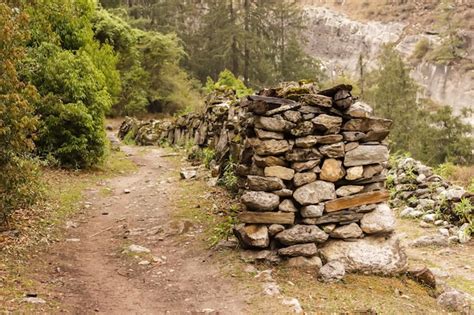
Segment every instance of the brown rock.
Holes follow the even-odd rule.
[[[345,173],[344,169],[342,166],[342,162],[338,160],[332,159],[326,159],[323,163],[323,165],[321,169],[320,179],[323,180],[331,182],[335,182],[344,177]]]
[[[251,212],[245,211],[247,212],[241,212],[238,216],[239,221],[245,223],[266,224],[294,224],[295,215],[294,213],[272,212]]]
[[[355,180],[359,179],[363,177],[364,168],[361,166],[354,166],[356,167],[351,167],[346,170],[347,172],[346,179],[349,180]]]
[[[279,224],[271,224],[268,228],[268,232],[270,236],[273,236],[284,230],[286,228],[283,225]]]
[[[292,268],[305,268],[318,269],[322,267],[322,262],[320,258],[316,256],[310,257],[306,257],[301,256],[297,257],[293,257],[288,259],[286,263],[286,266]]]
[[[234,235],[237,237],[243,248],[268,248],[270,241],[267,227],[264,225],[252,225],[238,224],[234,229]]]
[[[312,169],[318,166],[320,162],[320,160],[318,159],[316,160],[312,160],[305,162],[296,162],[292,163],[291,168],[295,170],[297,172],[301,172]]]
[[[310,243],[306,244],[299,244],[283,248],[277,251],[280,256],[286,256],[295,257],[300,256],[309,257],[313,256],[317,254],[317,248],[315,244],[314,243]]]
[[[295,172],[293,169],[288,168],[280,166],[269,166],[271,167],[266,167],[264,171],[265,172],[265,176],[270,177],[276,177],[285,180],[292,180],[294,176]]]
[[[282,133],[264,130],[262,129],[255,128],[255,131],[258,138],[262,140],[267,140],[271,139],[282,140],[284,139],[284,134]]]
[[[387,147],[382,145],[360,145],[359,147],[346,153],[344,161],[344,166],[356,166],[374,164],[381,163],[387,161],[389,153]]]
[[[359,143],[357,142],[348,142],[350,143],[346,143],[344,148],[346,153],[347,152],[350,151],[358,147],[359,145]]]
[[[432,289],[436,289],[436,280],[435,276],[430,269],[429,269],[425,266],[411,266],[407,271],[407,276],[415,281]]]
[[[277,208],[280,202],[280,198],[276,195],[271,193],[260,191],[248,191],[242,195],[241,200],[246,207],[252,210],[257,211],[271,211]]]
[[[345,141],[358,141],[364,139],[366,136],[366,134],[361,132],[343,132],[343,137]]]
[[[324,205],[310,205],[303,207],[300,212],[301,216],[304,218],[315,218],[320,217],[323,215],[324,209]]]
[[[333,183],[329,183],[324,181],[316,181],[314,182],[300,187],[294,192],[293,196],[296,201],[301,205],[308,205],[317,204],[322,201],[334,199],[336,198],[335,187]]]
[[[343,210],[341,211],[335,212],[323,215],[322,217],[316,218],[307,218],[302,221],[306,224],[316,224],[339,223],[348,223],[358,221],[362,218],[364,214],[349,210]]]
[[[252,175],[247,177],[247,183],[250,190],[259,191],[271,191],[280,190],[285,188],[285,186],[282,180],[278,178],[274,177],[271,177],[253,176]]]
[[[316,129],[319,130],[323,131],[329,134],[335,134],[339,132],[342,124],[342,118],[340,117],[323,114],[318,116],[312,120]]]
[[[373,111],[373,109],[367,104],[360,101],[356,102],[350,106],[346,112],[346,114],[354,118],[366,118],[370,117]]]
[[[340,198],[326,202],[325,206],[326,212],[333,212],[338,211],[343,209],[347,209],[363,205],[383,202],[388,200],[389,196],[389,193],[385,191],[376,191],[374,192],[363,193],[359,194]]]
[[[384,132],[388,131],[392,124],[391,120],[379,118],[363,118],[359,119],[351,119],[341,128],[345,131],[352,131],[367,132],[371,131],[380,132]]]
[[[307,94],[303,96],[302,95],[301,102],[310,106],[317,106],[329,108],[332,107],[332,99],[329,97],[321,95],[313,94]]]
[[[315,160],[320,159],[322,155],[319,152],[316,148],[310,148],[306,149],[300,148],[294,148],[293,150],[286,152],[285,157],[286,160],[290,162],[304,162],[310,160]]]
[[[346,185],[348,186],[343,186],[339,187],[336,191],[336,195],[340,197],[345,197],[356,194],[360,192],[364,189],[364,186],[350,185]]]
[[[296,111],[295,111],[289,110],[291,111],[286,111],[283,115],[285,119],[293,123],[297,123],[301,121],[302,120],[302,116],[300,112]]]
[[[279,206],[279,210],[282,212],[291,212],[295,213],[299,211],[298,210],[294,204],[292,200],[288,199],[286,199],[282,201]]]
[[[291,129],[290,132],[293,136],[300,137],[306,136],[312,134],[314,130],[314,125],[309,121],[305,121],[298,123],[296,127]]]
[[[271,166],[287,166],[287,164],[283,159],[273,156],[266,156],[262,157],[255,154],[253,158],[255,163],[258,167],[263,168]]]
[[[316,181],[317,177],[316,173],[312,172],[306,172],[304,173],[296,173],[293,179],[293,181],[296,187],[299,187],[312,182]]]
[[[380,174],[383,170],[384,169],[382,165],[378,164],[374,165],[370,165],[364,166],[363,175],[364,178],[371,178],[376,175]]]
[[[338,134],[332,134],[330,135],[316,136],[318,144],[331,144],[335,143],[340,142],[343,140],[343,136]]]
[[[277,155],[282,154],[290,150],[291,150],[291,145],[285,140],[277,140],[271,139],[273,140],[259,140],[254,142],[255,146],[254,147],[255,152],[259,155],[263,156],[272,155]]]
[[[318,141],[318,136],[311,135],[307,135],[309,136],[301,137],[297,138],[295,142],[295,146],[297,147],[306,148],[310,148],[314,146]]]
[[[325,156],[332,158],[336,158],[343,157],[345,153],[344,144],[343,142],[339,142],[334,144],[326,145],[319,147],[319,152]]]
[[[281,118],[266,117],[262,116],[258,116],[255,120],[255,127],[260,129],[264,129],[268,131],[283,132],[288,131],[295,126],[294,124],[285,120]]]

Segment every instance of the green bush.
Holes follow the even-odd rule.
[[[427,38],[423,38],[419,40],[415,46],[415,48],[412,57],[417,60],[422,60],[431,48],[430,42]]]
[[[209,76],[205,88],[205,92],[209,93],[216,90],[228,90],[226,89],[234,90],[239,98],[253,93],[253,90],[245,86],[244,82],[236,77],[231,71],[226,69],[220,73],[217,81],[215,83]]]

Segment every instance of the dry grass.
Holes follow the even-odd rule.
[[[474,183],[474,165],[469,165],[471,166],[455,166],[455,167],[452,173],[447,178],[448,180],[454,184],[462,186],[467,188],[468,187]]]

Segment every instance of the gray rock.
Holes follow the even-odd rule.
[[[283,140],[284,138],[284,134],[282,133],[264,130],[262,129],[255,128],[255,131],[258,138],[264,140],[274,139],[279,140]]]
[[[295,172],[293,169],[280,166],[271,166],[265,168],[264,172],[266,177],[276,177],[285,180],[292,180],[294,176]]]
[[[305,218],[315,218],[320,217],[323,215],[324,209],[324,205],[309,205],[303,207],[300,212],[301,216]]]
[[[296,225],[281,232],[274,237],[284,245],[292,245],[305,243],[318,242],[323,242],[327,240],[329,236],[323,231],[315,225]]]
[[[298,212],[298,210],[291,199],[286,199],[282,201],[279,206],[279,210],[283,212]]]
[[[433,223],[434,222],[436,218],[436,214],[432,213],[428,214],[426,214],[422,216],[422,220],[425,222],[429,223]]]
[[[240,242],[243,248],[267,248],[270,242],[267,225],[252,225],[238,224],[234,229],[234,233]]]
[[[344,156],[345,154],[344,143],[342,142],[338,142],[340,143],[337,143],[326,145],[319,147],[319,152],[325,156],[332,158],[339,158]]]
[[[422,236],[414,240],[411,244],[412,247],[419,247],[434,246],[438,246],[443,247],[448,246],[448,238],[444,236],[440,235],[428,235],[426,236]]]
[[[444,308],[450,311],[459,312],[466,314],[470,314],[471,307],[472,301],[467,294],[458,291],[453,289],[445,292],[439,295],[437,299],[437,303]]]
[[[368,234],[385,233],[390,233],[394,231],[396,222],[395,218],[391,209],[387,204],[378,204],[375,210],[364,215],[364,216],[361,220],[361,227],[363,231]]]
[[[285,188],[285,186],[283,182],[280,178],[274,177],[269,177],[255,176],[249,175],[247,179],[248,186],[250,190],[259,191],[271,191],[280,190]]]
[[[313,123],[316,129],[321,130],[329,134],[334,134],[339,133],[342,123],[342,118],[340,117],[323,114],[321,114],[312,120]]]
[[[151,251],[151,250],[145,247],[139,245],[133,244],[129,246],[128,246],[127,250],[132,253],[150,253]]]
[[[300,112],[296,111],[294,111],[290,110],[283,113],[284,118],[289,121],[293,123],[297,123],[302,120],[302,116]]]
[[[310,257],[306,257],[301,256],[297,257],[293,257],[289,258],[286,262],[286,266],[288,267],[295,268],[308,268],[315,269],[319,270],[322,266],[322,262],[320,258],[316,256]]]
[[[312,169],[318,166],[320,162],[320,160],[318,159],[316,160],[312,160],[305,162],[296,162],[292,163],[291,168],[295,170],[297,172],[301,172]]]
[[[364,139],[366,136],[366,134],[362,132],[344,132],[342,133],[344,141],[358,141]]]
[[[293,179],[293,181],[296,187],[299,187],[310,183],[316,181],[317,177],[316,173],[312,172],[305,172],[303,173],[296,173]]]
[[[356,101],[358,102],[353,103],[346,112],[346,114],[354,118],[366,118],[370,116],[372,114],[373,110],[369,105],[360,101]]]
[[[407,266],[407,257],[399,242],[398,238],[392,235],[388,238],[381,236],[369,236],[364,238],[349,242],[342,240],[328,240],[320,250],[321,257],[329,262],[334,261],[341,261],[344,265],[347,272],[357,272],[367,274],[395,275],[404,272]]]
[[[182,170],[180,173],[180,177],[185,180],[191,179],[196,177],[197,175],[197,171],[192,169],[188,169],[190,170]],[[129,190],[128,192],[130,192]],[[126,191],[125,193],[127,193]]]
[[[441,228],[437,230],[439,231],[438,232],[442,235],[446,237],[449,237],[450,235],[449,230],[445,228]]]
[[[285,229],[286,228],[282,225],[278,224],[273,224],[268,227],[268,232],[270,236],[273,236],[279,233]]]
[[[468,223],[464,223],[460,228],[457,235],[459,239],[459,242],[462,244],[466,243],[470,241],[471,237],[469,234],[470,224]]]
[[[460,200],[465,193],[465,192],[464,188],[460,187],[451,187],[444,191],[439,195],[443,198],[444,198],[449,201],[454,200]]]
[[[319,269],[318,279],[323,282],[325,283],[329,283],[341,281],[344,278],[345,274],[345,267],[343,263],[338,261],[331,261],[326,264]]]
[[[363,177],[364,169],[364,167],[362,166],[357,166],[355,167],[351,167],[346,170],[347,172],[346,179],[349,180],[354,180],[359,179]]]
[[[348,142],[350,143],[346,143],[344,147],[345,152],[351,151],[352,150],[356,148],[360,145],[358,142]]]
[[[262,116],[258,116],[255,120],[255,127],[258,128],[264,129],[268,131],[282,132],[287,131],[294,127],[296,125],[292,123],[281,118],[266,117]]]
[[[290,150],[292,146],[285,140],[260,140],[256,139],[258,140],[253,141],[255,152],[259,155],[263,156],[272,155],[277,155],[282,154]]]
[[[280,202],[280,197],[274,194],[266,192],[256,191],[247,191],[241,198],[242,203],[251,210],[260,211],[273,211],[279,206]]]
[[[317,160],[321,158],[322,156],[319,151],[315,148],[294,148],[293,150],[286,152],[285,157],[286,160],[290,162],[303,162],[311,160]]]
[[[44,299],[36,297],[26,297],[22,299],[23,302],[31,304],[46,304],[46,301]]]
[[[354,222],[359,220],[363,217],[364,213],[358,213],[354,211],[350,210],[343,210],[323,215],[322,217],[316,218],[307,218],[303,220],[305,224],[316,224],[337,223],[349,223]]]
[[[293,257],[302,256],[309,257],[313,256],[317,254],[317,248],[315,244],[313,243],[309,243],[307,244],[301,244],[293,245],[288,247],[282,248],[278,250],[278,254],[282,256],[288,256]]]
[[[386,162],[388,159],[388,147],[381,145],[360,145],[359,147],[346,153],[344,161],[344,166],[356,166],[374,164]]]
[[[360,192],[364,189],[364,186],[350,185],[346,185],[348,186],[343,186],[339,187],[336,191],[336,195],[340,197],[344,197],[359,193]]]
[[[335,238],[345,239],[352,238],[357,238],[362,237],[363,233],[361,229],[357,223],[352,223],[350,224],[341,226],[336,228],[330,233],[330,237]]]
[[[293,195],[293,191],[289,189],[284,189],[280,190],[271,192],[280,197],[291,197]]]
[[[334,199],[336,198],[335,187],[333,183],[329,183],[324,181],[315,181],[315,182],[308,184],[298,188],[294,193],[293,197],[299,204],[304,205],[318,204],[322,201]]]

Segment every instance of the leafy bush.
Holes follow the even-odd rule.
[[[0,223],[6,220],[9,214],[18,208],[27,206],[34,202],[39,193],[38,186],[38,177],[36,164],[28,157],[34,146],[32,136],[37,124],[37,120],[34,116],[32,106],[29,104],[37,98],[37,93],[33,86],[20,81],[17,70],[19,64],[25,56],[24,44],[28,37],[26,15],[14,10],[4,3],[0,3],[0,142]]]
[[[414,51],[412,57],[413,58],[417,60],[422,60],[431,48],[430,42],[427,38],[423,38],[419,40],[415,46]]]
[[[235,77],[235,76],[231,71],[226,69],[220,73],[217,81],[215,83],[209,76],[205,88],[205,92],[209,93],[216,90],[228,90],[226,89],[234,90],[239,98],[253,93],[252,89],[246,87],[243,81]]]
[[[222,176],[219,180],[219,184],[220,184],[230,191],[232,192],[236,192],[237,188],[238,178],[235,172],[236,167],[237,165],[235,161],[234,162],[232,158],[227,161],[227,162],[224,168],[224,171]]]
[[[459,218],[459,222],[462,223],[468,223],[469,227],[467,232],[470,236],[474,231],[474,206],[471,204],[469,199],[465,198],[463,198],[460,203],[457,203],[454,208],[454,212]]]
[[[435,173],[445,178],[447,178],[451,176],[455,171],[456,166],[452,163],[451,162],[447,162],[441,164],[435,168]]]

